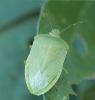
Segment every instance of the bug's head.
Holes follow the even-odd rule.
[[[60,38],[60,31],[57,29],[52,29],[52,31],[48,33],[51,35],[51,36]]]

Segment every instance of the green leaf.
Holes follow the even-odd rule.
[[[67,29],[66,31],[62,32],[61,37],[69,44],[70,48],[69,52],[65,61],[64,68],[67,72],[67,73],[63,70],[62,74],[59,80],[56,84],[49,92],[44,95],[44,99],[47,100],[69,100],[69,94],[74,94],[72,87],[73,84],[77,84],[81,82],[81,81],[85,79],[94,78],[95,76],[95,66],[94,68],[95,62],[95,21],[95,15],[94,11],[95,7],[95,3],[94,1],[90,1],[92,2],[86,0],[82,1],[62,0],[57,1],[52,0],[48,0],[44,6],[43,6],[42,10],[39,24],[38,31],[39,34],[48,34],[51,30],[56,28],[60,30],[60,31]],[[73,25],[70,27],[69,26]],[[67,28],[68,26],[69,28]]]

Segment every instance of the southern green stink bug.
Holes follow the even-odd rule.
[[[55,84],[59,78],[61,74],[63,67],[64,60],[65,60],[68,48],[68,46],[66,42],[62,39],[61,38],[58,34],[60,33],[59,30],[55,29],[56,30],[52,30],[49,34],[42,34],[35,36],[33,44],[31,48],[30,54],[29,55],[26,61],[25,68],[25,77],[27,86],[31,93],[35,95],[41,95],[45,93],[51,89]]]

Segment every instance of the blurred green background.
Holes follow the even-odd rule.
[[[37,23],[39,16],[42,4],[43,4],[44,0],[0,0],[0,100],[43,100],[42,96],[39,97],[31,95],[28,90],[25,83],[24,74],[24,62],[26,59],[28,55],[30,50],[29,46],[32,44],[33,38],[36,33],[37,29]],[[88,81],[86,80],[77,85],[76,84],[72,85],[73,90],[77,93],[77,96],[70,95],[70,100],[95,100],[95,80],[92,80]]]
[[[0,0],[0,100],[42,100],[42,97],[40,97],[32,96],[29,92],[26,86],[24,76],[24,59],[25,61],[27,57],[30,49],[29,46],[31,43],[31,41],[36,32],[36,28],[39,15],[41,6],[43,4],[43,0]]]

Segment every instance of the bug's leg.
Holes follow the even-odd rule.
[[[45,97],[44,93],[42,96],[43,96],[43,100],[46,100]]]
[[[30,45],[29,47],[31,50],[32,45]]]
[[[55,87],[55,91],[58,91],[58,86],[57,85],[53,86]]]
[[[24,60],[24,64],[26,64],[26,60]]]
[[[67,69],[63,68],[64,71],[67,75],[69,73]]]
[[[29,40],[28,43],[30,50],[33,44],[34,38],[33,38]]]
[[[30,38],[28,41],[28,45],[30,49],[31,48],[34,40],[34,38]]]

